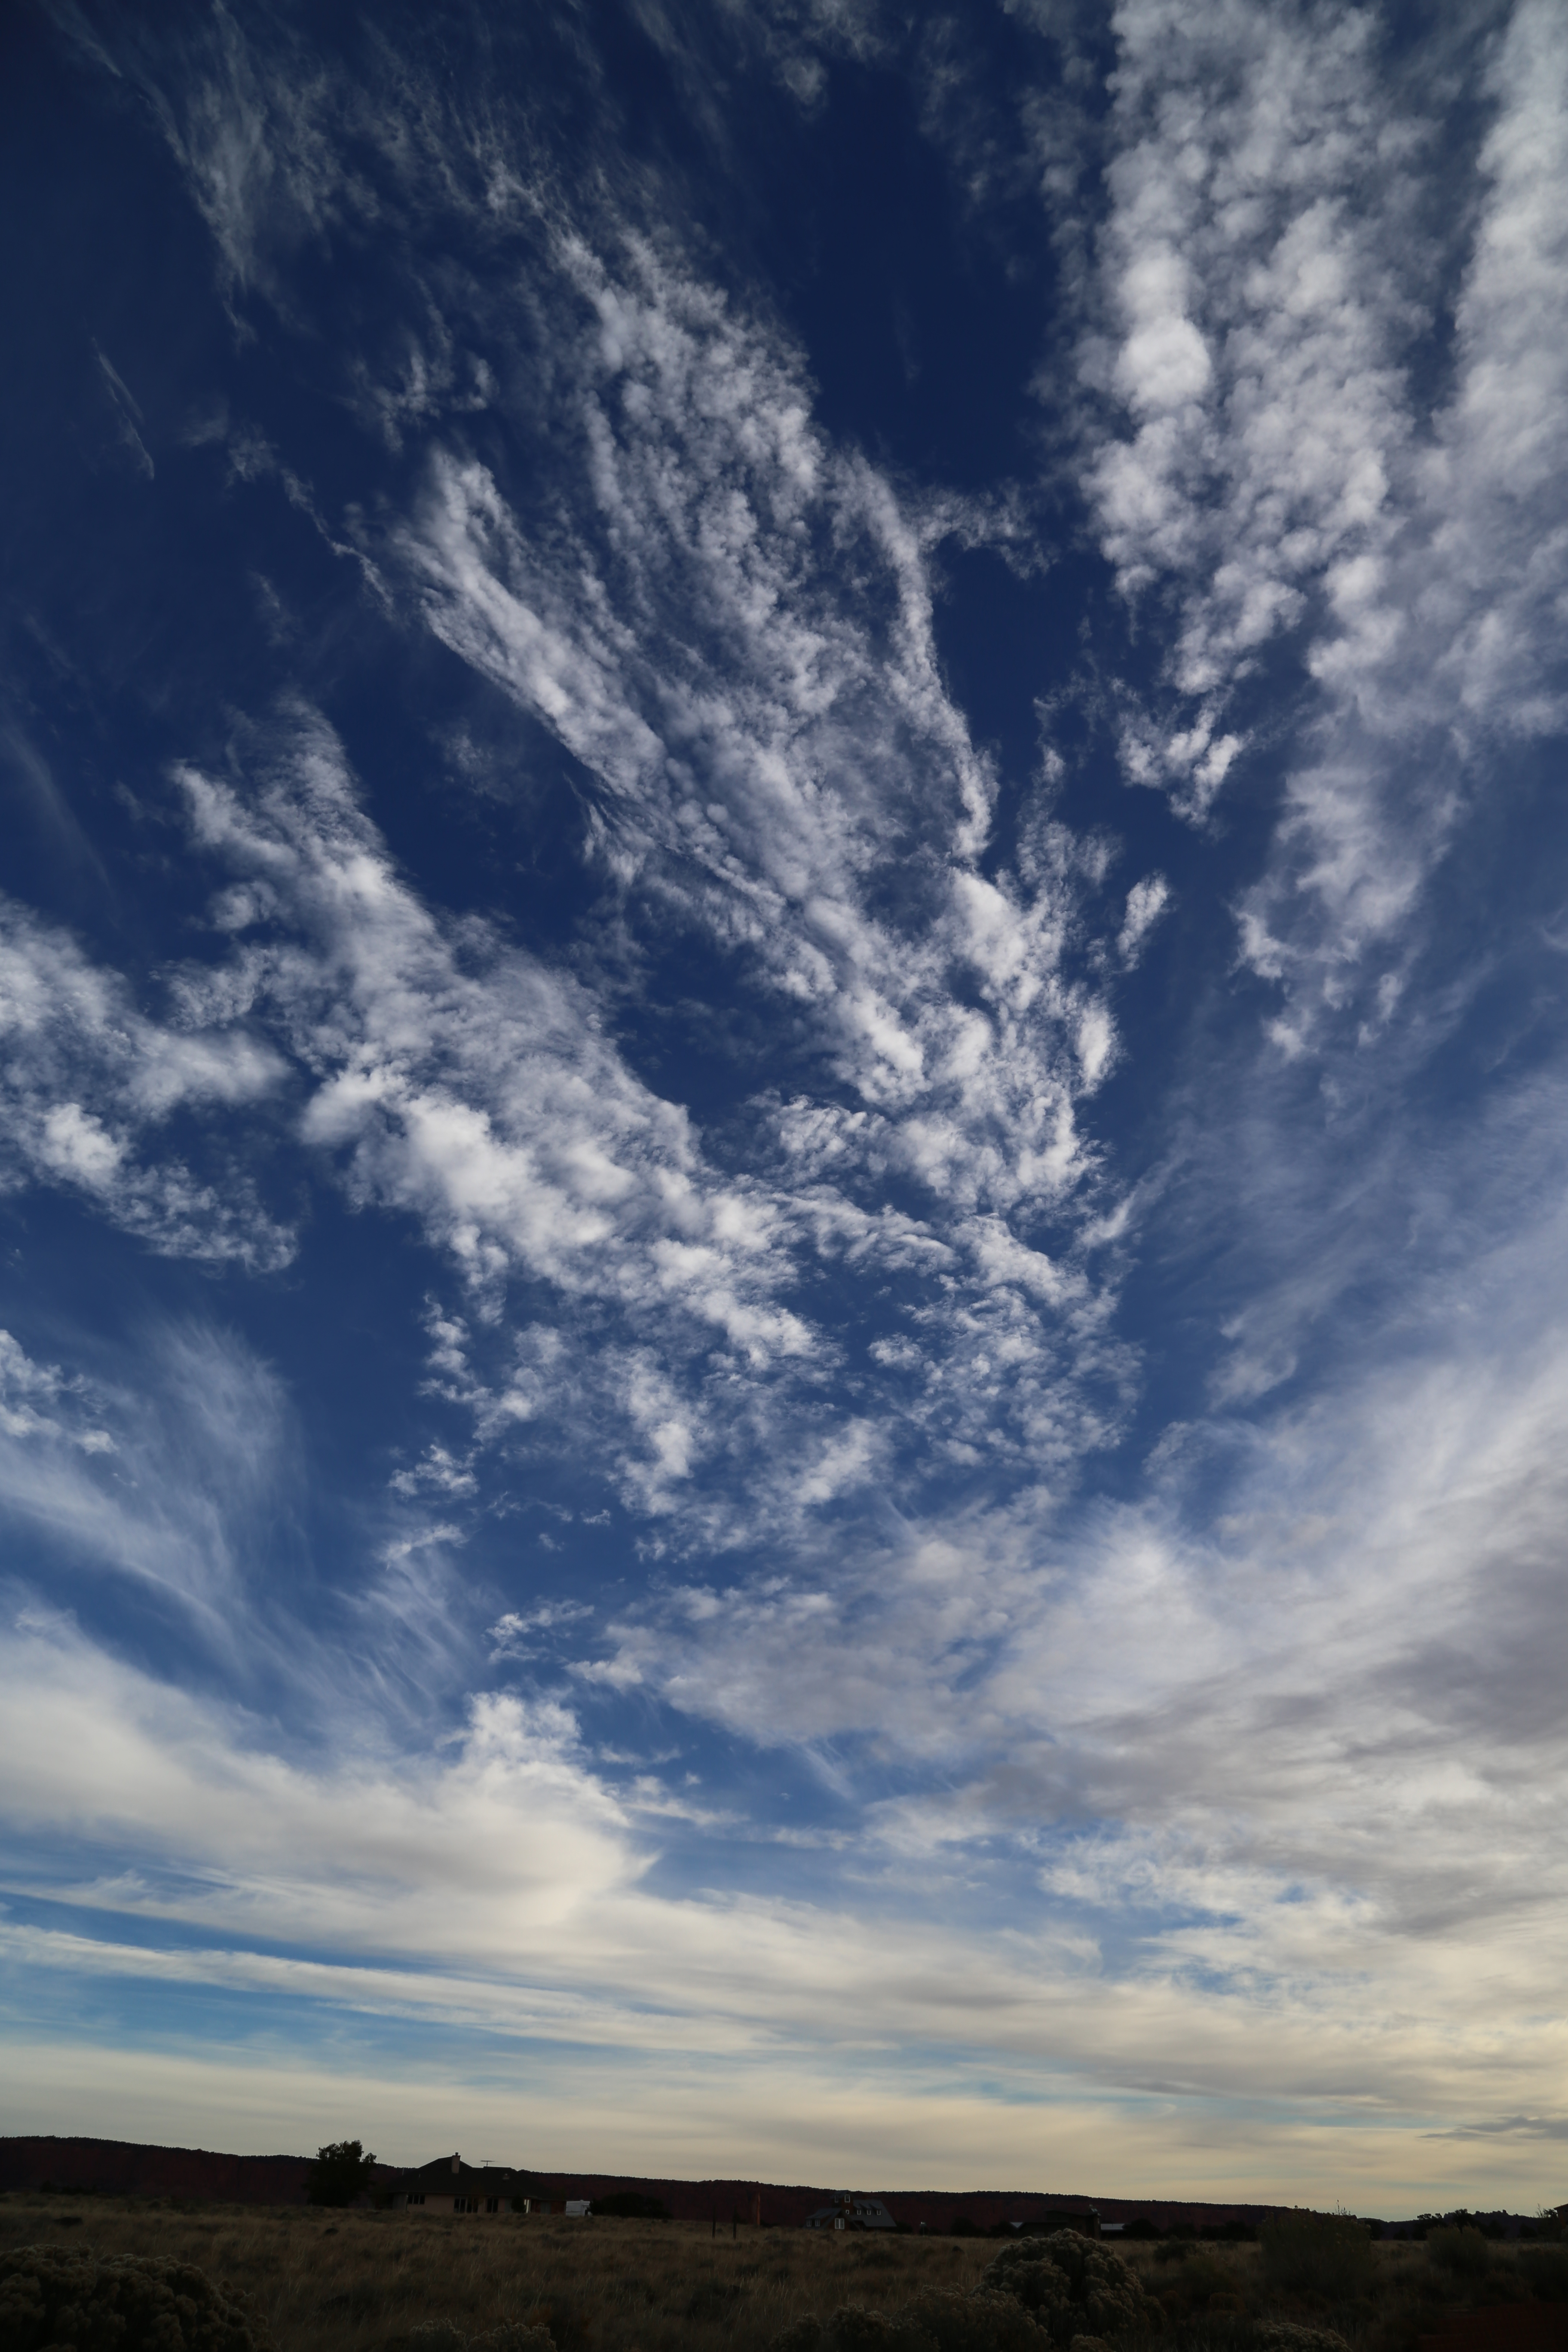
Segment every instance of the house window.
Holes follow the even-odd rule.
[[[495,2213],[499,2211],[500,2201],[498,2198],[492,2197],[487,2200],[486,2210],[488,2213]]]

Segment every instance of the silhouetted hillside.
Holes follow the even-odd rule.
[[[79,2194],[95,2192],[179,2197],[239,2203],[302,2203],[311,2158],[301,2155],[249,2156],[91,2138],[41,2136],[0,2137],[0,2189],[57,2188]],[[1106,2221],[1146,2215],[1162,2231],[1182,2223],[1208,2228],[1232,2219],[1256,2222],[1276,2209],[1264,2204],[1223,2204],[1016,2190],[896,2191],[846,2179],[834,2187],[856,2186],[879,2197],[904,2227],[947,2233],[962,2214],[981,2232],[1003,2221],[1017,2222],[1096,2209]],[[528,2176],[542,2198],[600,2197],[628,2189],[658,2197],[676,2219],[729,2223],[732,2215],[748,2221],[757,2215],[772,2225],[798,2226],[832,2194],[829,2187],[731,2179],[689,2181],[581,2172],[535,2171]],[[380,2164],[377,2176],[390,2180],[398,2168]]]

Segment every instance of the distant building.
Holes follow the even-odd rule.
[[[391,2185],[393,2209],[422,2210],[432,2213],[467,2213],[490,2216],[539,2210],[539,2201],[530,2196],[530,2176],[510,2168],[465,2164],[457,2153],[403,2173]]]
[[[882,2200],[844,2191],[808,2216],[805,2227],[815,2229],[868,2231],[896,2231],[898,2224]]]

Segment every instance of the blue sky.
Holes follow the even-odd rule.
[[[7,2126],[269,2148],[354,2133],[397,2158],[447,2147],[554,2167],[1341,2200],[1366,2211],[1558,2197],[1568,2122],[1563,2021],[1568,839],[1568,19],[1544,0],[1436,11],[1155,0],[900,12],[868,0],[610,0],[589,8],[51,5],[8,16],[0,158],[6,195],[0,1023],[3,1992]]]

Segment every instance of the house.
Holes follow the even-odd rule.
[[[530,2176],[517,2169],[497,2166],[467,2164],[455,2153],[403,2173],[390,2185],[393,2210],[411,2210],[440,2214],[463,2213],[491,2215],[529,2212],[535,2201],[530,2196]]]
[[[827,2204],[810,2214],[804,2226],[813,2229],[870,2231],[895,2231],[899,2226],[882,2200],[849,2192],[840,2192]]]

